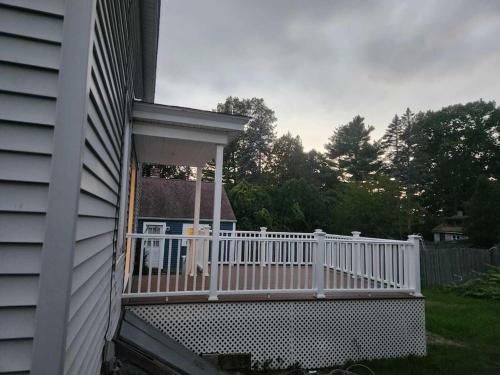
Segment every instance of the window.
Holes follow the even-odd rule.
[[[144,260],[147,267],[154,268],[163,268],[164,249],[165,239],[146,239],[144,246],[144,254],[145,258]],[[150,234],[156,234],[161,235],[165,234],[166,228],[166,224],[158,222],[143,222],[143,233]]]

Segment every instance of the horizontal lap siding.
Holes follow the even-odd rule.
[[[44,238],[51,156],[53,149],[52,139],[55,122],[55,111],[57,95],[57,85],[62,34],[64,1],[60,0],[29,1],[25,0],[0,0],[0,192],[0,284],[0,372],[26,372],[30,371],[32,345],[35,323],[35,313],[38,296],[38,279],[41,261],[41,250]]]
[[[125,120],[125,109],[130,103],[132,86],[126,94],[125,89],[126,76],[132,73],[132,66],[126,66],[127,57],[138,45],[127,46],[128,27],[137,27],[138,5],[136,0],[132,1],[133,7],[128,15],[127,10],[129,1],[120,2],[107,0],[98,0],[92,52],[89,101],[78,213],[74,262],[66,344],[65,374],[96,374],[100,368],[101,353],[108,324],[108,316],[112,319],[120,313],[119,296],[115,291],[120,290],[123,276],[119,271],[111,281],[113,254],[116,250],[116,231],[119,197],[122,137],[123,128]]]

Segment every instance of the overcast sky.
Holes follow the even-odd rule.
[[[499,101],[500,85],[500,0],[482,1],[475,0],[391,1],[274,0],[162,0],[156,102],[211,110],[229,95],[241,97],[263,97],[270,108],[274,109],[278,118],[278,135],[288,131],[301,136],[306,149],[316,148],[321,150],[336,126],[347,123],[356,114],[364,116],[368,124],[375,126],[375,138],[381,136],[394,114],[403,112],[408,106],[414,111],[440,108],[445,105],[479,99]]]

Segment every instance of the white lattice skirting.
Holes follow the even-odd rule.
[[[254,302],[235,302],[145,305],[129,307],[133,312],[196,353],[251,353],[253,361],[263,362],[273,360],[271,368],[286,367],[298,363],[307,368],[319,368],[342,364],[349,360],[401,357],[412,355],[421,356],[426,355],[424,299],[375,299],[367,300],[276,301]]]

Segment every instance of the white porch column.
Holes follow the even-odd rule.
[[[196,175],[195,198],[194,216],[193,227],[193,235],[198,235],[199,231],[200,211],[201,197],[201,193],[202,171],[202,167],[196,167]]]
[[[210,289],[209,300],[217,300],[218,265],[219,251],[220,222],[221,218],[221,206],[222,186],[223,154],[224,146],[219,143],[216,147],[215,169],[214,192],[213,214],[212,233],[213,234],[212,247],[210,277]]]
[[[196,236],[200,234],[200,224],[199,226],[200,218],[201,190],[202,174],[202,167],[197,166],[196,169],[195,201],[194,211],[193,226],[193,235]],[[203,263],[204,254],[202,253],[204,250],[199,241],[195,239],[192,242],[192,253],[188,255],[188,271],[191,277],[197,272],[198,263],[202,263],[205,268],[207,266]],[[207,274],[207,269],[203,268],[203,272]]]

